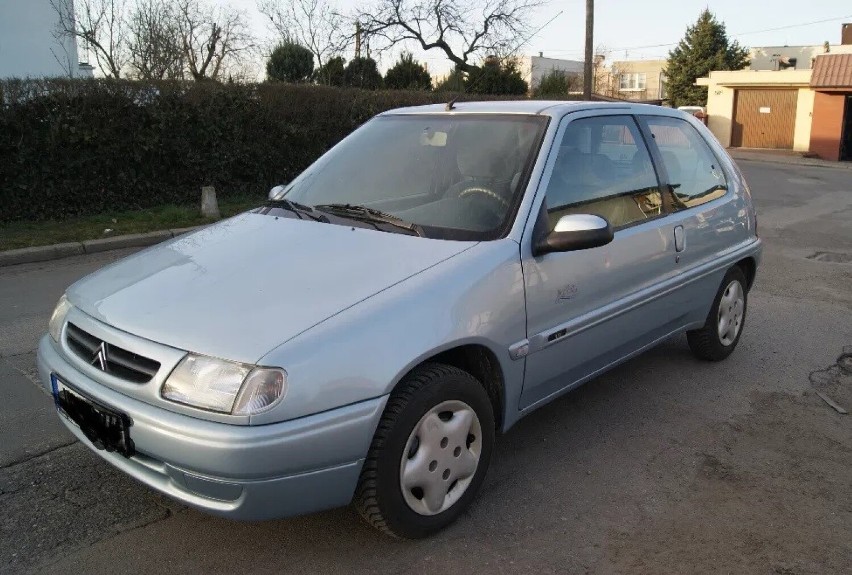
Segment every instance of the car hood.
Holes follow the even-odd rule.
[[[253,364],[268,351],[335,314],[391,286],[472,247],[476,242],[435,240],[368,229],[248,213],[230,219],[148,249],[95,272],[74,284],[67,293],[72,304],[91,316],[121,330],[180,349]]]

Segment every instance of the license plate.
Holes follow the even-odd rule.
[[[52,373],[51,380],[55,403],[59,412],[73,422],[83,433],[95,448],[119,453],[128,458],[135,453],[134,445],[129,433],[131,422],[127,415],[88,398],[70,387],[59,379],[56,375]]]

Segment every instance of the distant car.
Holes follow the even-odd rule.
[[[691,117],[670,109],[640,105],[521,101],[416,107],[385,112],[355,131],[257,209],[133,255],[73,284],[59,302],[37,352],[40,374],[69,430],[106,460],[151,487],[199,509],[232,518],[256,520],[289,516],[354,503],[369,524],[408,539],[432,534],[460,516],[482,484],[499,430],[504,432],[531,411],[682,330],[697,357],[717,361],[730,355],[740,339],[761,250],[750,194],[740,171],[704,126]]]
[[[678,110],[700,118],[706,116],[706,108],[701,106],[681,106],[677,108]]]

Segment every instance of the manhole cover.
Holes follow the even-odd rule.
[[[823,262],[840,263],[852,263],[852,254],[833,252],[817,252],[812,255],[806,257],[810,259]]]

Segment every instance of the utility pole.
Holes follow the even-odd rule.
[[[586,0],[586,15],[585,38],[584,82],[583,89],[583,96],[584,100],[591,100],[594,77],[593,70],[593,40],[594,18],[594,0]]]
[[[355,60],[359,59],[361,54],[361,26],[360,21],[356,21],[355,47]]]

